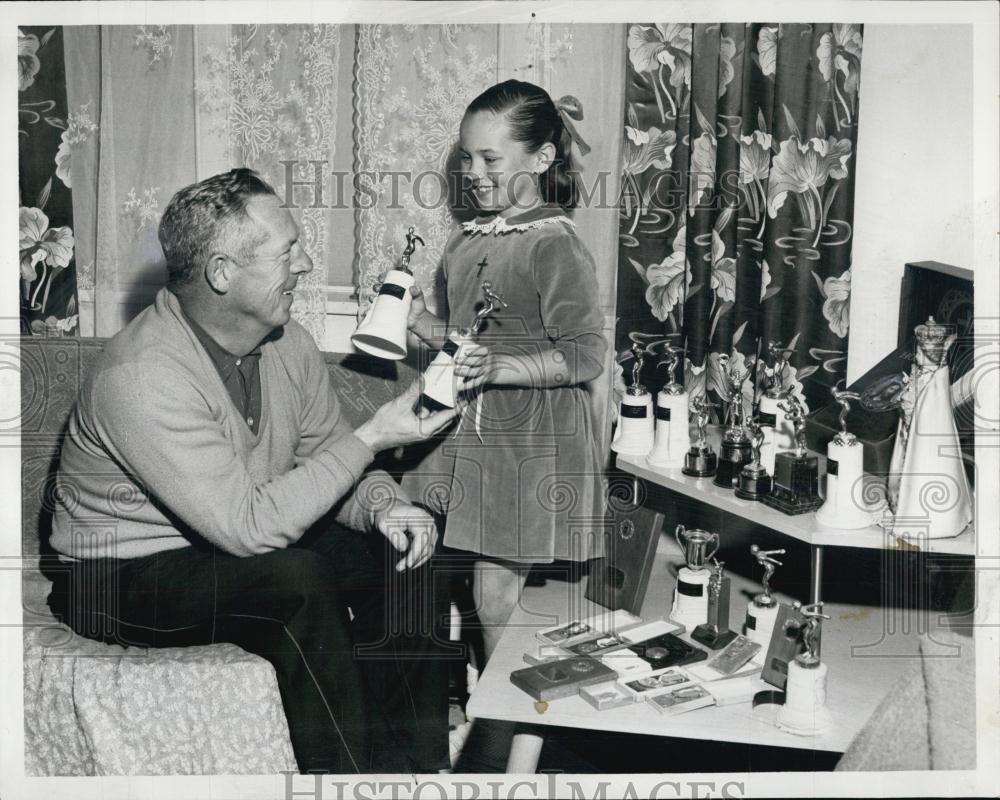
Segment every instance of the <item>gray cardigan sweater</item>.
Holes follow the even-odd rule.
[[[339,522],[363,530],[368,519],[357,496],[382,494],[385,486],[398,489],[386,473],[371,473],[357,491],[351,491],[375,455],[354,433],[342,417],[322,356],[308,333],[294,321],[285,326],[281,337],[263,344],[261,360],[262,420],[256,435],[249,429],[232,403],[213,364],[184,319],[176,296],[162,288],[153,303],[111,340],[85,382],[71,415],[60,463],[51,544],[58,553],[75,558],[132,558],[190,545],[190,531],[237,557],[286,547],[341,499],[348,498],[336,514]]]

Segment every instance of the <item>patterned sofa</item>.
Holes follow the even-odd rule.
[[[59,567],[47,545],[58,455],[68,415],[83,379],[105,344],[101,339],[45,339],[26,337],[21,339],[20,360],[22,408],[22,527],[24,644],[25,774],[37,776],[197,774],[269,774],[296,767],[272,666],[229,643],[201,647],[152,649],[106,645],[78,636],[54,619],[45,602],[51,588],[50,571]],[[416,376],[411,367],[354,356],[326,354],[331,381],[352,424],[358,424]]]

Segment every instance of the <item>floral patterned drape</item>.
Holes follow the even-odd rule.
[[[67,113],[66,78],[61,27],[25,27],[18,30],[19,204],[20,317],[22,333],[58,336],[75,333],[78,319],[77,308],[70,164],[70,147],[92,130],[88,119]]]
[[[758,347],[774,339],[794,350],[784,385],[811,409],[829,402],[829,387],[845,377],[849,318],[854,180],[862,32],[860,25],[798,24],[641,24],[629,25],[623,165],[624,197],[620,215],[617,350],[624,353],[634,340],[644,344],[649,354],[645,384],[659,387],[667,376],[655,367],[667,341],[686,347],[685,382],[692,396],[714,391],[714,403],[725,397],[719,355],[728,353],[740,366],[752,366]]]

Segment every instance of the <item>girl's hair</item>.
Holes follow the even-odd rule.
[[[575,208],[578,200],[578,191],[573,170],[571,147],[572,139],[555,104],[545,90],[531,83],[511,79],[493,86],[474,99],[467,108],[466,114],[485,111],[504,115],[507,119],[511,139],[522,144],[528,153],[536,153],[546,142],[555,145],[555,156],[549,168],[538,177],[539,191],[544,201],[557,204],[565,209]]]

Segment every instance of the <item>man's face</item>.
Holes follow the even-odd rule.
[[[245,318],[252,319],[268,331],[284,325],[291,319],[290,309],[293,301],[292,293],[300,275],[310,272],[314,266],[299,240],[299,230],[287,209],[281,208],[278,198],[273,196],[257,196],[249,202],[246,211],[250,221],[248,227],[252,234],[263,238],[251,259],[241,264],[234,272],[227,295],[234,311]]]

